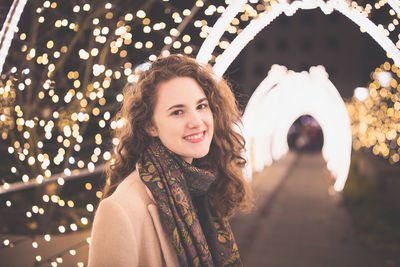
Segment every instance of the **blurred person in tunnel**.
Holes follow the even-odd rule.
[[[88,266],[242,266],[238,249],[228,219],[239,209],[244,210],[251,206],[251,192],[242,175],[242,169],[246,162],[241,155],[244,148],[244,138],[234,130],[234,125],[240,122],[240,115],[235,98],[225,79],[215,79],[210,66],[201,66],[193,59],[179,54],[158,58],[149,69],[140,73],[138,82],[125,88],[123,105],[115,119],[124,123],[114,131],[114,137],[120,140],[107,167],[107,179],[102,200],[97,209],[93,224]]]

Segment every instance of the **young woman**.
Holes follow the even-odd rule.
[[[215,79],[210,67],[202,67],[193,59],[179,55],[172,55],[167,57],[157,59],[148,70],[140,74],[138,82],[125,90],[123,106],[117,117],[125,122],[122,128],[116,129],[115,136],[120,140],[108,167],[108,177],[104,192],[105,197],[100,203],[94,219],[89,256],[89,266],[242,266],[240,256],[228,220],[235,210],[248,208],[250,196],[248,186],[242,176],[242,168],[246,162],[241,155],[244,145],[244,138],[234,130],[234,125],[240,122],[240,116],[233,93],[225,81]]]

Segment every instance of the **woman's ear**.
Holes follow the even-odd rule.
[[[146,128],[146,132],[153,137],[157,137],[158,136],[158,132],[156,127],[152,125],[151,125]]]

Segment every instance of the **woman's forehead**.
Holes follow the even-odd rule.
[[[200,86],[193,78],[189,77],[177,77],[162,83],[158,86],[157,99],[157,103],[163,106],[167,105],[188,104],[192,103],[197,103],[201,99],[205,98],[206,96],[203,89]]]

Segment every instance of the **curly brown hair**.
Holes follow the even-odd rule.
[[[211,205],[213,205],[218,215],[231,217],[236,209],[247,210],[252,204],[250,187],[243,177],[242,170],[246,161],[241,155],[245,145],[244,138],[233,127],[242,121],[235,97],[226,81],[215,77],[210,66],[201,66],[192,58],[180,55],[169,55],[171,56],[158,58],[147,71],[140,73],[137,83],[127,86],[124,91],[124,99],[122,107],[116,116],[116,120],[124,119],[123,126],[115,130],[114,137],[119,138],[119,143],[115,149],[111,160],[107,165],[107,180],[104,190],[104,197],[109,196],[122,181],[126,177],[135,169],[135,165],[140,155],[152,141],[153,137],[146,131],[151,125],[156,99],[158,85],[177,77],[191,77],[198,83],[203,90],[208,100],[214,119],[214,133],[209,152],[204,158],[195,160],[193,164],[213,169],[217,172],[217,178],[209,193]]]

